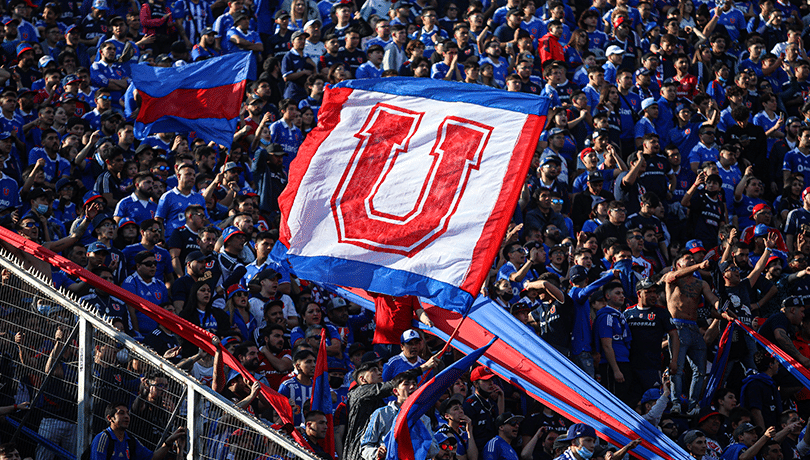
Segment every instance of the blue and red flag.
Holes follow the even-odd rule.
[[[327,338],[327,329],[322,327],[319,350],[317,357],[311,397],[311,410],[318,410],[324,413],[326,416],[328,427],[326,438],[318,441],[322,448],[334,459],[335,448],[332,392],[329,384],[328,365],[328,361],[326,348]]]
[[[256,65],[251,52],[239,52],[183,66],[166,68],[143,65],[132,65],[132,82],[125,96],[128,117],[137,109],[134,101],[139,100],[139,108],[134,127],[135,138],[142,139],[153,133],[196,131],[197,137],[229,147],[233,142],[247,80],[255,79]]]
[[[549,98],[528,94],[507,92],[487,87],[432,79],[388,78],[344,81],[328,89],[320,109],[318,126],[307,136],[291,165],[289,182],[279,200],[282,215],[279,241],[272,256],[277,260],[288,259],[300,279],[354,287],[394,296],[414,295],[460,313],[470,307],[488,272],[513,213],[549,109]]]
[[[499,338],[479,360],[506,381],[575,423],[585,423],[595,428],[602,438],[620,447],[640,437],[643,443],[631,451],[631,455],[647,460],[687,460],[691,457],[671,440],[552,347],[501,307],[485,297],[477,297],[451,346],[464,353],[470,353],[483,346],[494,337]],[[423,307],[428,313],[435,326],[426,330],[446,341],[464,316],[454,312],[423,303]],[[366,293],[358,289],[326,286],[334,292],[372,311],[375,305]]]
[[[741,328],[761,345],[783,366],[807,388],[810,389],[810,371],[800,364],[792,357],[776,345],[772,343],[755,331],[735,318],[734,324]]]
[[[729,322],[721,337],[718,350],[712,365],[712,372],[709,377],[703,399],[699,402],[701,407],[707,407],[711,405],[714,394],[718,387],[723,386],[723,379],[727,368],[731,345],[730,340],[734,332],[735,322]]]
[[[483,347],[473,351],[423,384],[418,390],[407,399],[400,409],[394,426],[387,437],[386,444],[387,460],[415,460],[426,459],[434,436],[419,419],[433,408],[440,398],[486,351],[498,338],[492,338],[488,344]]]

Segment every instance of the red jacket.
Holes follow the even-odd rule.
[[[550,60],[561,61],[565,61],[565,57],[563,48],[560,44],[558,38],[550,33],[548,33],[538,40],[537,47],[541,63],[544,63]]]

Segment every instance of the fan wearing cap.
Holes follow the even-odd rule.
[[[128,264],[126,268],[127,273],[132,273],[136,267],[133,265],[135,255],[143,250],[152,251],[155,255],[157,264],[156,279],[170,283],[174,278],[174,272],[171,263],[171,257],[168,251],[157,244],[163,240],[161,228],[154,219],[146,219],[139,225],[130,219],[126,218],[121,220],[119,227],[119,234],[125,227],[133,226],[140,239],[124,248],[122,252],[124,257]]]
[[[126,290],[139,296],[143,299],[158,305],[169,299],[168,292],[162,279],[157,279],[155,276],[157,263],[156,258],[154,253],[150,251],[141,251],[134,256],[136,271],[131,275],[122,283],[121,287]],[[130,312],[132,319],[133,329],[145,336],[158,327],[156,322],[141,312],[131,308]]]
[[[570,447],[557,459],[566,460],[586,460],[592,458],[596,448],[597,436],[595,430],[590,426],[582,423],[578,423],[570,426],[566,435],[558,437],[557,442],[570,442]]]
[[[524,417],[519,415],[515,415],[510,412],[504,412],[496,418],[495,423],[498,433],[497,435],[487,442],[483,449],[482,460],[517,460],[518,456],[511,444],[517,437],[519,424],[523,421]]]
[[[796,249],[796,239],[803,224],[810,223],[810,186],[802,190],[801,197],[802,204],[800,208],[794,209],[788,213],[784,229],[787,249],[792,252]],[[810,146],[810,128],[806,133],[808,144]],[[810,152],[810,147],[807,151]]]
[[[177,186],[169,190],[160,197],[155,215],[156,219],[164,226],[165,236],[168,240],[176,230],[185,225],[189,227],[189,217],[199,217],[199,223],[194,226],[193,233],[202,228],[202,223],[208,218],[205,200],[201,193],[194,191],[196,171],[192,164],[184,163],[176,167]],[[193,206],[199,206],[199,210],[191,216],[188,210]],[[175,271],[182,274],[182,270],[178,270],[178,265],[175,265]]]
[[[476,446],[483,446],[498,434],[498,427],[495,423],[497,416],[505,411],[504,393],[498,383],[497,376],[488,368],[484,366],[479,366],[472,370],[470,376],[473,392],[464,403],[464,412],[471,420],[472,433]]]
[[[420,355],[423,351],[424,345],[424,341],[418,331],[414,329],[408,329],[402,333],[400,340],[401,353],[392,357],[384,364],[382,375],[383,381],[391,380],[395,376],[404,371],[412,369],[421,366],[425,361]]]
[[[217,35],[215,30],[210,27],[205,27],[200,32],[200,36],[198,42],[193,47],[191,51],[191,58],[193,62],[201,60],[220,56],[222,53],[217,44]],[[209,8],[208,6],[203,4],[203,8]],[[209,15],[211,14],[209,9]]]
[[[537,170],[537,176],[532,175],[529,180],[530,189],[538,189],[542,187],[547,188],[558,196],[563,199],[563,208],[567,213],[570,206],[570,200],[568,188],[569,177],[568,176],[568,164],[564,157],[562,150],[565,142],[565,135],[562,129],[556,128],[552,128],[548,134],[548,145],[544,150],[541,156],[539,168]]]
[[[788,434],[787,427],[777,433],[776,426],[771,426],[766,429],[761,437],[757,437],[757,427],[747,422],[743,422],[734,430],[733,437],[734,443],[725,448],[721,460],[747,460],[759,458],[759,454],[763,447],[769,442],[777,438],[781,441]],[[792,425],[789,429],[793,429]]]
[[[132,326],[126,304],[122,301],[112,296],[105,290],[91,287],[89,294],[80,298],[81,301],[91,309],[96,309],[102,315],[110,317],[118,317],[123,323],[128,333],[132,330]],[[110,283],[116,284],[112,270],[103,266],[99,266],[92,270],[93,274]]]
[[[791,296],[783,299],[781,310],[768,318],[760,327],[758,331],[765,339],[777,345],[806,368],[810,368],[810,359],[802,355],[796,348],[793,341],[795,338],[795,328],[801,326],[805,313],[806,299],[801,296]]]
[[[256,53],[261,53],[264,48],[261,40],[257,31],[250,30],[250,18],[246,13],[238,12],[234,17],[234,24],[225,32],[225,39],[222,43],[222,48],[223,54],[233,53],[239,51],[252,51]]]
[[[286,84],[284,95],[285,98],[291,98],[297,101],[306,97],[306,93],[304,86],[307,77],[316,71],[316,67],[313,61],[305,55],[304,51],[306,43],[306,39],[310,36],[308,33],[300,30],[293,32],[291,40],[292,50],[283,56],[282,63],[282,75]],[[283,111],[279,105],[279,109]]]
[[[464,413],[463,398],[461,394],[455,394],[443,401],[439,407],[439,415],[447,424],[441,424],[435,435],[442,451],[442,438],[451,439],[455,445],[455,454],[459,460],[468,460],[471,456],[475,459],[478,455],[478,450],[474,438],[470,437],[471,421]]]
[[[580,154],[579,159],[584,167],[585,171],[573,181],[573,193],[580,193],[588,189],[590,196],[600,195],[609,201],[613,199],[613,194],[609,191],[613,189],[613,181],[624,171],[628,170],[626,163],[620,158],[612,144],[608,144],[602,157],[601,163],[607,162],[611,164],[617,164],[616,168],[609,168],[605,166],[600,169],[600,156],[592,147],[584,148]],[[600,182],[607,182],[606,189],[593,187],[590,187],[591,183],[595,185]]]
[[[360,454],[363,460],[378,460],[386,457],[385,437],[392,430],[401,406],[418,388],[416,376],[410,372],[403,372],[395,377],[392,381],[394,385],[391,392],[396,399],[372,413],[360,441]],[[429,451],[429,459],[439,452],[436,440],[432,439]],[[430,418],[424,414],[419,421],[424,424],[423,429],[430,430],[431,425]]]

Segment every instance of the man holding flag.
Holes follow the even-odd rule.
[[[392,381],[395,385],[391,392],[397,399],[385,406],[376,410],[372,415],[361,440],[361,453],[363,460],[380,460],[386,457],[387,449],[384,442],[385,436],[394,428],[394,424],[401,407],[412,393],[418,388],[418,382],[411,370],[397,375]],[[425,429],[429,430],[431,420],[424,414],[419,420],[424,424]],[[432,441],[429,456],[432,457],[439,449]]]
[[[348,412],[348,419],[345,440],[344,460],[360,460],[361,456],[361,439],[364,435],[367,424],[373,412],[385,404],[385,399],[390,395],[398,380],[396,377],[388,382],[383,383],[378,361],[361,362],[354,375],[357,386],[349,391],[347,404]],[[431,358],[420,366],[402,373],[415,380],[424,372],[437,366],[439,361],[434,357]]]

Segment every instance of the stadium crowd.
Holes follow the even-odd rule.
[[[381,460],[386,454],[383,442],[401,405],[425,378],[454,360],[453,352],[434,357],[444,343],[414,327],[433,322],[415,299],[374,295],[376,314],[295,276],[294,268],[268,257],[279,236],[279,198],[299,147],[316,123],[325,88],[348,79],[402,77],[443,79],[548,97],[552,107],[509,230],[483,292],[699,460],[806,459],[810,452],[804,429],[810,413],[810,392],[739,328],[733,335],[726,378],[704,408],[700,404],[721,335],[732,317],[753,328],[805,367],[810,367],[810,265],[810,57],[810,5],[796,1],[556,0],[419,0],[415,1],[209,0],[93,0],[47,3],[13,0],[4,5],[0,65],[0,223],[100,276],[210,331],[262,382],[291,400],[295,425],[315,449],[327,433],[326,416],[308,407],[322,329],[326,329],[329,381],[334,394],[336,455],[343,460]],[[431,458],[470,460],[622,459],[637,443],[611,449],[590,426],[571,423],[481,366],[453,386],[422,422],[436,435]],[[216,145],[189,133],[159,133],[138,142],[122,107],[132,65],[179,66],[237,51],[252,51],[262,72],[248,86],[232,145]],[[52,282],[76,293],[126,331],[244,408],[272,422],[279,422],[257,388],[221,366],[221,354],[210,357],[137,310],[55,268]],[[153,458],[142,446],[129,449],[124,420],[147,406],[137,400],[105,408],[110,430],[98,427],[92,458],[111,458],[106,444],[139,458]],[[76,440],[69,428],[45,418],[38,433],[65,448]],[[51,370],[61,334],[34,364]],[[163,377],[144,376],[146,399]],[[0,459],[12,458],[13,446],[0,446]],[[47,449],[39,449],[36,460],[53,458]]]

